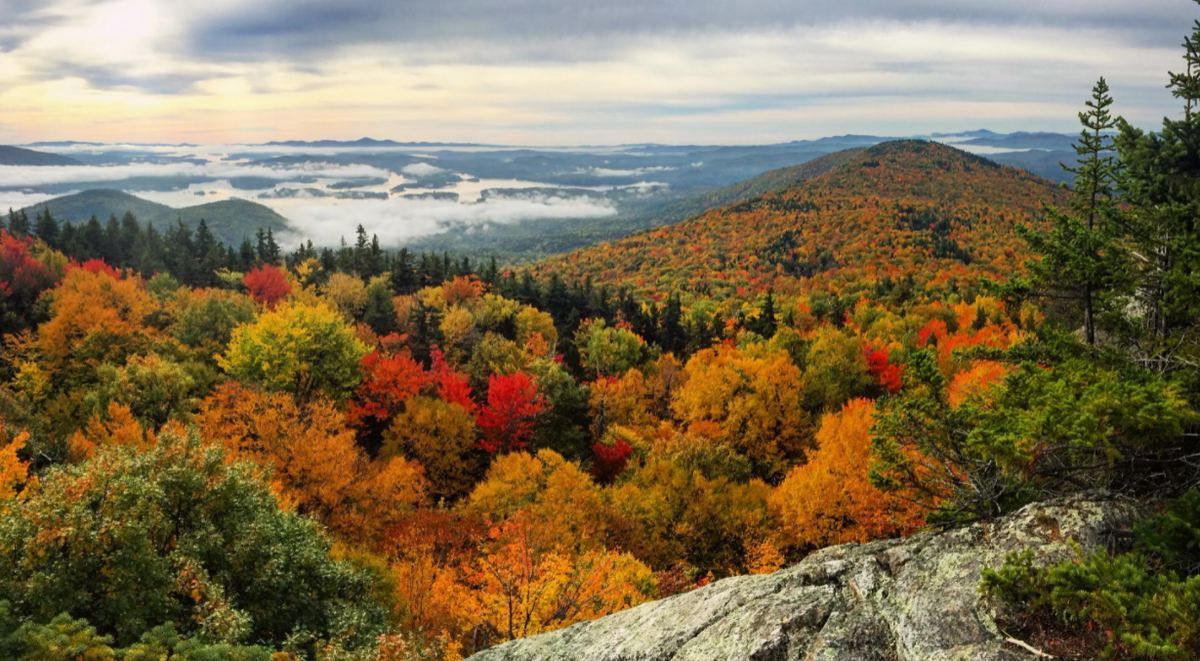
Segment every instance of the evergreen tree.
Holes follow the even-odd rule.
[[[1145,133],[1123,120],[1118,120],[1119,132],[1115,142],[1123,167],[1119,180],[1124,202],[1129,205],[1129,228],[1138,302],[1141,308],[1142,334],[1138,341],[1145,360],[1163,370],[1194,362],[1195,357],[1179,360],[1181,352],[1197,354],[1200,350],[1194,341],[1179,342],[1200,316],[1200,144],[1200,116],[1196,113],[1200,99],[1200,21],[1196,21],[1190,36],[1184,42],[1185,71],[1171,74],[1169,86],[1175,96],[1183,101],[1183,118],[1165,119],[1160,133]]]
[[[263,228],[259,227],[256,232],[256,237],[255,250],[257,258],[257,263],[260,264],[267,261],[268,251],[266,239],[266,234]]]
[[[257,255],[254,244],[248,238],[244,238],[239,249],[238,260],[238,269],[244,272],[248,272],[254,267]]]
[[[141,233],[141,227],[139,222],[131,211],[127,210],[121,220],[121,242],[124,252],[124,257],[128,262],[132,262],[134,255],[134,251],[139,241]]]
[[[366,262],[366,272],[363,279],[369,279],[377,276],[381,274],[385,271],[385,255],[380,245],[377,235],[372,235],[372,239],[368,250]]]
[[[754,331],[765,338],[769,339],[775,336],[777,328],[777,320],[775,308],[775,304],[772,292],[768,292],[760,309],[758,318],[755,325]]]
[[[102,253],[102,257],[110,264],[124,264],[124,253],[120,227],[120,223],[114,214],[111,214],[106,224],[104,246]]]
[[[52,215],[48,207],[44,207],[37,215],[35,219],[35,231],[37,238],[45,241],[47,245],[56,248],[58,247],[58,240],[59,226],[57,221]]]
[[[658,339],[659,346],[665,351],[681,357],[686,349],[687,339],[683,324],[682,306],[678,291],[671,294],[666,303],[660,316]]]
[[[413,307],[408,319],[410,326],[413,330],[410,341],[413,358],[423,363],[427,368],[432,364],[431,355],[432,349],[441,344],[443,338],[440,328],[441,316],[436,308],[428,307],[418,301]]]
[[[393,256],[390,272],[392,288],[399,294],[409,294],[416,290],[416,277],[408,248],[403,248]]]
[[[496,258],[493,256],[490,260],[489,265],[482,275],[483,282],[494,286],[497,281],[499,272]]]
[[[102,257],[105,243],[105,237],[103,227],[95,215],[92,215],[86,224],[82,227],[82,234],[79,238],[79,256],[84,259],[90,259]]]
[[[350,271],[362,278],[366,279],[370,277],[367,273],[368,268],[370,248],[365,229],[360,223],[356,229],[356,240],[352,255],[350,266]]]
[[[273,236],[273,230],[267,227],[265,243],[265,261],[272,264],[278,263],[281,254],[280,249]]]
[[[1029,261],[1038,295],[1076,301],[1082,312],[1086,341],[1094,346],[1096,342],[1096,321],[1098,314],[1114,308],[1114,294],[1120,290],[1124,265],[1123,252],[1119,246],[1120,233],[1113,193],[1113,186],[1117,168],[1112,151],[1112,138],[1105,133],[1117,124],[1108,111],[1112,101],[1106,81],[1102,77],[1093,89],[1092,97],[1086,104],[1089,109],[1078,114],[1083,128],[1074,149],[1081,158],[1077,166],[1063,168],[1075,176],[1074,194],[1068,210],[1048,208],[1051,230],[1046,235],[1023,227],[1018,230],[1041,259]]]
[[[396,313],[391,291],[385,286],[376,285],[367,289],[367,300],[363,313],[363,322],[369,326],[377,335],[384,336],[397,331],[397,324]]]
[[[27,214],[23,209],[15,213],[10,212],[8,228],[10,233],[14,236],[21,237],[29,235],[29,222]]]

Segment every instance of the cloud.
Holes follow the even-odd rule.
[[[848,132],[896,135],[972,128],[1069,130],[1092,81],[1105,74],[1113,85],[1120,112],[1138,122],[1155,122],[1178,105],[1163,88],[1167,69],[1179,66],[1178,42],[1190,26],[1196,8],[1180,0],[1013,0],[1001,4],[951,0],[846,0],[837,3],[788,0],[611,0],[599,3],[552,0],[407,0],[398,3],[369,0],[207,0],[202,3],[143,0],[0,0],[0,89],[0,141],[55,139],[234,142],[297,138],[383,138],[514,144],[725,143],[770,142]]]
[[[650,167],[631,169],[613,169],[596,167],[582,168],[577,169],[574,173],[600,177],[627,177],[640,176],[651,173],[676,170],[676,167],[664,166],[655,166]]]
[[[284,246],[310,239],[317,245],[335,245],[353,229],[347,223],[347,218],[353,218],[355,223],[361,223],[368,233],[378,235],[382,245],[393,246],[415,237],[438,233],[451,228],[466,232],[490,224],[511,224],[526,220],[574,218],[597,218],[615,215],[617,210],[606,202],[585,198],[534,197],[518,199],[500,198],[472,204],[462,204],[451,201],[406,199],[394,196],[386,201],[367,200],[339,201],[329,199],[305,200],[298,204],[283,204],[265,200],[289,220],[290,232],[283,238]]]
[[[235,163],[214,163],[201,165],[192,163],[175,163],[161,164],[140,163],[128,165],[104,166],[61,166],[53,167],[13,166],[0,166],[0,188],[20,188],[44,185],[118,181],[133,178],[156,177],[201,178],[264,177],[285,181],[299,177],[349,178],[356,177],[391,177],[391,172],[366,165],[344,165],[324,163],[306,163],[293,166],[277,167],[262,165],[243,165]]]
[[[427,176],[447,171],[445,169],[437,167],[427,163],[422,162],[407,165],[400,169],[402,172],[416,176]]]
[[[266,59],[282,51],[296,58],[318,58],[357,42],[440,44],[442,56],[457,57],[465,50],[496,61],[498,43],[512,47],[500,49],[499,57],[519,55],[531,59],[605,57],[612,40],[632,35],[816,27],[865,21],[902,22],[936,21],[972,24],[1080,29],[1117,27],[1150,43],[1174,37],[1187,25],[1179,19],[1187,13],[1177,0],[1097,0],[1093,2],[1045,2],[1041,0],[1012,0],[1003,3],[963,2],[959,0],[846,0],[838,3],[788,0],[748,0],[736,3],[719,0],[610,0],[601,3],[552,0],[458,0],[451,2],[424,0],[388,3],[371,0],[342,0],[336,4],[319,0],[267,0],[250,5],[236,5],[201,16],[188,44],[195,52],[235,58],[257,57]],[[462,47],[472,43],[488,45],[477,50]]]

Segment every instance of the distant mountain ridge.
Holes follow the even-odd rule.
[[[261,204],[236,198],[176,209],[167,205],[143,199],[121,191],[106,189],[94,189],[52,199],[23,209],[31,218],[47,208],[58,221],[69,221],[76,224],[87,221],[94,215],[103,223],[111,215],[121,218],[128,210],[144,224],[151,224],[162,231],[179,220],[194,230],[203,218],[213,235],[228,244],[236,245],[246,238],[251,238],[260,227],[278,233],[288,228],[286,219],[275,211]]]
[[[13,166],[59,166],[82,165],[78,160],[61,155],[17,147],[0,145],[0,165]]]
[[[327,140],[305,141],[296,140],[286,141],[275,141],[264,143],[260,146],[291,147],[343,148],[402,147],[473,147],[492,146],[479,143],[413,142],[400,142],[388,139],[380,140],[365,137],[352,141]]]

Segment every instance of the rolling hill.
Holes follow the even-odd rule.
[[[84,222],[94,215],[103,221],[111,215],[120,217],[130,210],[142,223],[149,223],[161,230],[179,220],[194,229],[203,218],[209,228],[218,239],[231,244],[240,243],[243,238],[252,237],[259,228],[270,229],[277,233],[288,228],[285,218],[264,205],[237,198],[176,209],[163,204],[146,200],[124,192],[106,189],[94,189],[52,199],[24,209],[32,217],[46,207],[59,221]]]
[[[72,158],[55,154],[16,147],[0,145],[0,165],[17,166],[50,166],[81,165],[80,161]]]
[[[594,281],[628,286],[646,295],[662,295],[678,289],[719,299],[748,297],[769,290],[785,293],[819,289],[835,292],[888,278],[913,278],[915,284],[952,291],[974,285],[981,275],[1010,275],[1023,265],[1023,245],[1013,229],[1019,223],[1042,223],[1042,202],[1063,204],[1067,193],[1036,176],[935,142],[897,141],[843,154],[842,162],[823,174],[793,184],[780,176],[782,187],[674,224],[546,260],[534,269],[541,274],[554,272],[569,280],[591,277]]]

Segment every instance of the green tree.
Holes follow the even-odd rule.
[[[367,289],[367,298],[361,319],[376,333],[382,336],[395,332],[397,328],[397,315],[394,304],[392,291],[389,285],[390,275],[386,273],[372,278]]]
[[[910,357],[903,396],[885,401],[872,430],[872,483],[883,491],[921,504],[933,511],[927,521],[940,523],[995,517],[1045,496],[1093,488],[1124,489],[1137,485],[1139,465],[1152,465],[1171,456],[1184,429],[1198,418],[1176,385],[1144,369],[1107,367],[1088,360],[1066,359],[1050,368],[1033,362],[1024,363],[991,392],[978,393],[956,404],[949,401],[935,355],[922,349]]]
[[[1125,269],[1125,254],[1118,243],[1121,232],[1112,190],[1118,166],[1112,151],[1112,138],[1107,134],[1117,123],[1108,111],[1113,102],[1106,81],[1102,77],[1093,89],[1092,98],[1086,102],[1088,110],[1078,114],[1083,128],[1074,148],[1081,159],[1076,167],[1062,166],[1074,175],[1074,195],[1068,210],[1047,207],[1051,228],[1047,234],[1025,227],[1017,230],[1040,258],[1028,262],[1041,296],[1077,301],[1083,312],[1085,338],[1089,345],[1096,345],[1096,320],[1098,313],[1113,309],[1114,294],[1121,291],[1121,274]]]
[[[329,556],[331,543],[317,522],[280,509],[270,488],[256,467],[228,461],[220,448],[203,445],[194,431],[186,435],[164,433],[155,447],[141,453],[127,448],[108,448],[83,464],[53,468],[44,475],[39,488],[0,509],[0,597],[9,601],[16,616],[46,623],[63,612],[73,618],[86,617],[101,635],[109,635],[125,646],[136,642],[156,625],[173,624],[180,633],[222,643],[253,642],[279,646],[301,630],[321,640],[343,640],[349,647],[370,645],[385,626],[383,607],[372,599],[368,578]]]
[[[335,400],[345,400],[361,380],[359,362],[369,351],[368,347],[356,338],[339,313],[322,305],[311,306],[299,303],[283,303],[274,310],[264,313],[255,323],[240,326],[233,331],[228,351],[218,359],[218,364],[230,374],[240,379],[261,384],[269,390],[291,392],[303,400],[321,393]]]
[[[1118,120],[1119,132],[1114,142],[1124,167],[1118,182],[1129,208],[1129,233],[1135,270],[1136,290],[1142,324],[1139,340],[1144,361],[1162,371],[1193,364],[1200,347],[1189,334],[1200,314],[1200,197],[1200,116],[1196,112],[1200,97],[1200,20],[1183,44],[1186,69],[1181,73],[1171,73],[1168,87],[1184,104],[1182,119],[1165,119],[1160,133],[1144,132],[1123,120]]]

